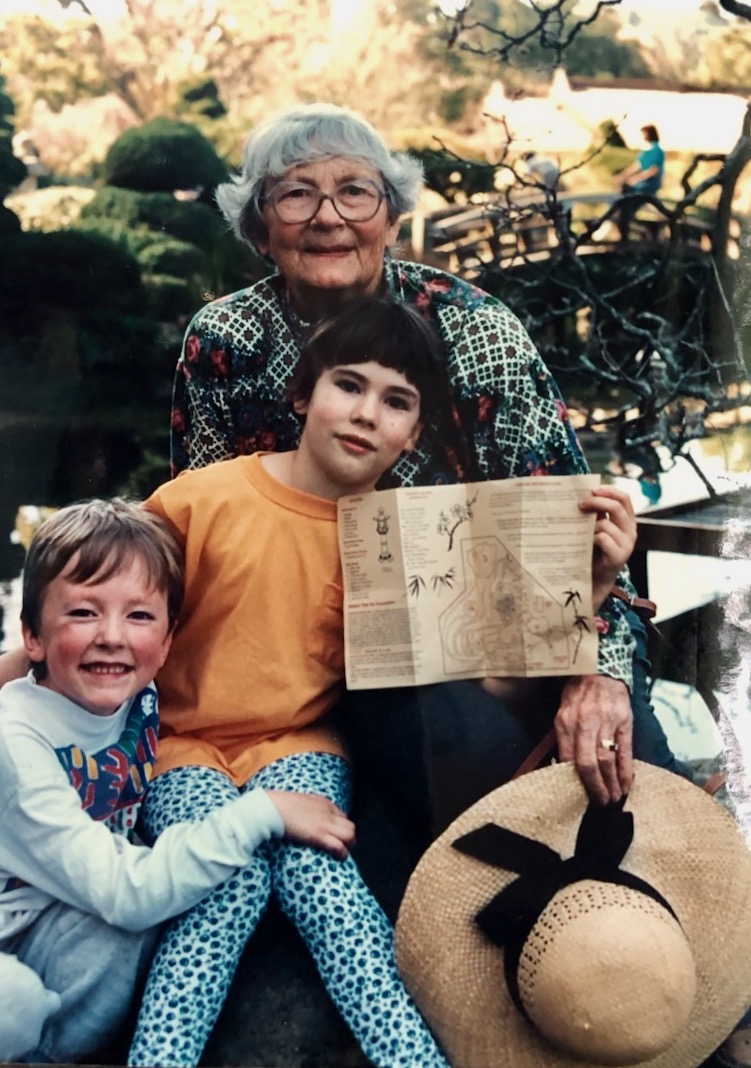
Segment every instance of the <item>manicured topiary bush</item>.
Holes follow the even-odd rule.
[[[212,190],[227,177],[227,170],[210,142],[192,124],[159,118],[125,131],[112,145],[104,161],[103,176],[106,184],[142,192],[170,191],[200,187],[204,190]]]
[[[189,242],[204,249],[209,250],[225,227],[216,210],[201,201],[182,201],[165,192],[145,193],[113,186],[105,186],[97,191],[96,195],[81,212],[80,220],[115,220],[130,227],[143,226],[149,229],[163,232],[179,240]]]
[[[144,250],[154,243],[156,236],[154,231],[143,225],[131,225],[116,218],[101,217],[92,219],[82,218],[75,223],[75,231],[92,234],[100,234],[118,245],[138,261]]]
[[[200,304],[193,287],[181,276],[174,276],[161,273],[152,275],[144,274],[144,286],[146,293],[146,308],[155,319],[164,322],[191,315]]]
[[[0,258],[0,362],[6,386],[16,405],[35,411],[57,411],[62,407],[109,405],[114,409],[123,404],[148,401],[157,387],[170,380],[174,362],[174,351],[166,353],[159,322],[152,312],[137,261],[122,246],[103,235],[71,229],[57,232],[23,232],[3,238],[3,254]]]
[[[137,261],[121,247],[102,234],[85,233],[71,229],[51,233],[31,232],[8,236],[3,242],[3,254],[0,258],[0,298],[5,307],[28,304],[30,295],[34,295],[39,304],[60,306],[67,309],[82,310],[101,304],[113,309],[127,308],[140,289],[140,270]]]
[[[184,81],[178,88],[180,98],[179,109],[197,118],[215,120],[223,117],[227,114],[227,110],[221,100],[217,83],[213,78],[202,77]]]
[[[17,233],[20,229],[20,223],[16,215],[1,203],[11,190],[23,180],[26,174],[26,168],[22,161],[15,157],[12,150],[13,123],[12,119],[15,109],[11,98],[3,92],[4,80],[0,75],[0,235]]]
[[[111,147],[103,168],[106,183],[82,212],[77,227],[86,232],[100,231],[114,241],[139,261],[148,311],[164,322],[184,317],[213,296],[246,285],[269,272],[267,266],[251,260],[231,234],[214,204],[213,195],[216,184],[227,179],[227,170],[209,141],[197,129],[186,123],[160,119],[125,132]],[[175,197],[174,190],[202,187],[194,198]]]
[[[150,274],[174,276],[187,281],[190,277],[199,273],[204,265],[204,256],[196,246],[187,242],[170,239],[166,239],[151,244],[141,252],[140,261],[142,270]]]

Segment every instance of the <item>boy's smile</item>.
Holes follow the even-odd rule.
[[[146,567],[140,559],[133,557],[105,581],[74,582],[67,577],[74,570],[77,559],[75,555],[64,570],[52,580],[45,591],[38,634],[34,635],[24,625],[24,641],[28,655],[35,662],[45,661],[47,674],[40,684],[66,697],[94,715],[109,716],[151,681],[164,662],[171,640],[165,593],[154,588]]]
[[[295,401],[295,411],[307,417],[299,447],[293,458],[293,486],[306,492],[330,499],[371,490],[380,477],[405,452],[414,448],[420,433],[420,394],[403,373],[373,361],[344,364],[323,371],[317,381],[309,401]]]

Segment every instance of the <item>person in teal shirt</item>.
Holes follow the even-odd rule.
[[[647,142],[647,147],[640,152],[634,162],[616,176],[616,181],[620,183],[623,192],[653,194],[659,191],[663,180],[665,160],[665,153],[660,145],[658,131],[654,125],[647,125],[641,128],[641,132]]]
[[[634,162],[614,177],[616,184],[627,198],[617,218],[622,239],[627,241],[629,234],[629,227],[636,211],[643,202],[632,198],[633,194],[645,194],[649,196],[657,194],[663,182],[665,159],[665,153],[659,143],[659,135],[655,125],[646,125],[641,128],[641,132],[647,143],[647,147],[640,152]]]

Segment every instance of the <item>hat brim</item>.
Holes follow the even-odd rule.
[[[469,857],[451,847],[457,838],[490,821],[548,845],[565,858],[573,855],[577,833],[588,799],[573,765],[559,764],[521,777],[490,793],[457,818],[424,855],[411,878],[400,909],[396,931],[397,958],[405,983],[454,1068],[580,1068],[587,1063],[553,1048],[518,1011],[509,994],[503,971],[503,951],[486,939],[475,922],[475,916],[515,875]],[[751,1003],[751,852],[735,822],[715,800],[677,775],[636,761],[635,782],[625,807],[634,813],[634,839],[620,867],[649,882],[673,907],[688,941],[696,968],[697,992],[689,1024],[669,1049],[638,1064],[638,1068],[696,1068],[721,1043]]]

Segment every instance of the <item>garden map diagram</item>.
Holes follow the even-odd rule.
[[[483,676],[540,677],[595,672],[598,640],[591,602],[591,565],[594,516],[580,513],[577,503],[599,483],[599,475],[586,475],[388,490],[340,499],[337,509],[344,587],[346,684],[351,688],[400,686]]]
[[[548,660],[563,672],[571,665],[575,652],[570,643],[563,607],[535,578],[524,569],[497,537],[461,538],[463,589],[439,616],[439,629],[446,676],[464,675],[467,670],[477,669],[496,675],[505,675],[530,654],[541,664]]]

